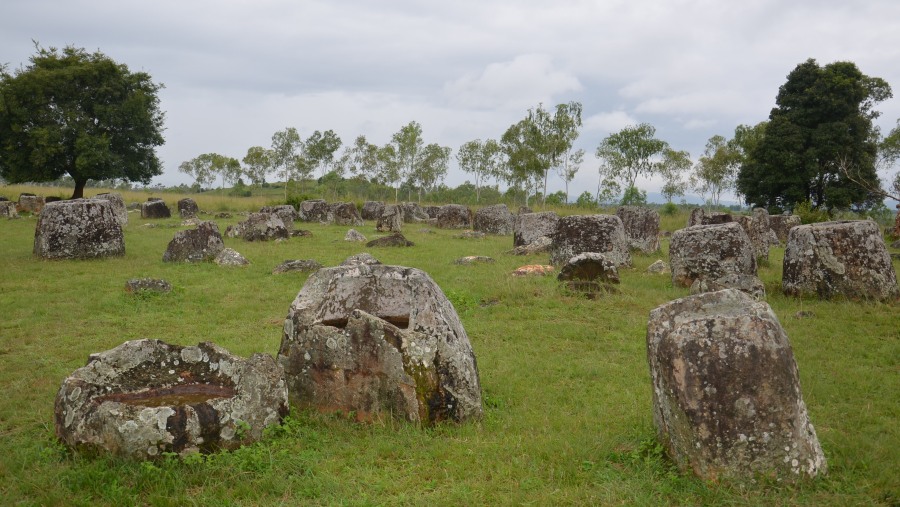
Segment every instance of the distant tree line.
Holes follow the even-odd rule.
[[[669,203],[693,189],[712,205],[719,205],[723,195],[734,192],[748,204],[775,211],[788,210],[801,205],[830,213],[835,210],[864,210],[880,206],[885,198],[900,200],[900,175],[883,182],[878,173],[892,170],[900,157],[900,124],[884,136],[873,122],[880,115],[873,106],[893,96],[889,84],[880,78],[866,76],[851,62],[836,62],[822,66],[811,58],[790,72],[767,119],[752,126],[738,125],[730,139],[718,134],[710,138],[698,159],[657,137],[655,127],[648,123],[628,126],[601,139],[594,153],[599,161],[596,191],[581,193],[574,201],[581,206],[646,203],[646,192],[636,186],[640,178],[662,178],[662,192]],[[304,139],[294,126],[273,133],[269,147],[251,146],[241,159],[217,153],[204,153],[181,163],[178,170],[194,179],[193,189],[236,187],[242,193],[247,186],[265,186],[270,178],[280,180],[285,199],[314,193],[336,197],[348,191],[382,196],[388,188],[394,200],[458,200],[471,193],[476,204],[486,198],[557,204],[570,202],[569,186],[584,164],[584,150],[574,148],[582,126],[582,104],[573,101],[546,108],[541,104],[527,110],[524,118],[508,127],[497,139],[472,139],[456,149],[455,162],[472,180],[453,190],[444,185],[454,150],[425,139],[422,126],[414,120],[403,126],[383,145],[372,143],[361,133],[347,146],[333,130],[315,131]],[[163,172],[154,147],[161,145],[164,115],[159,106],[158,92],[162,87],[143,72],[134,72],[104,55],[72,47],[45,49],[38,46],[28,66],[12,72],[0,66],[0,178],[8,183],[66,181],[74,187],[73,197],[80,197],[88,183],[106,182],[119,186],[144,183]],[[547,193],[551,173],[563,180],[565,191]]]

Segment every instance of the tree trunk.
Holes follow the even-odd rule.
[[[75,187],[71,199],[76,199],[83,198],[83,192],[87,182],[87,179],[75,179]]]

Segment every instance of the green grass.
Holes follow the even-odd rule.
[[[404,233],[416,247],[367,250],[383,262],[418,267],[429,273],[454,302],[478,357],[486,414],[480,423],[422,428],[393,421],[362,425],[343,417],[296,411],[264,441],[235,452],[197,458],[143,463],[74,455],[54,441],[52,421],[53,400],[63,378],[84,364],[88,354],[111,348],[126,340],[147,337],[184,345],[211,340],[240,355],[277,352],[283,318],[307,275],[270,273],[284,259],[310,258],[331,266],[366,248],[342,241],[347,227],[297,223],[315,234],[281,243],[248,243],[226,237],[226,242],[253,262],[246,268],[162,263],[161,257],[180,220],[156,221],[163,226],[149,229],[132,213],[124,258],[95,261],[42,261],[31,256],[35,218],[0,221],[0,497],[4,505],[303,505],[311,504],[556,505],[898,505],[900,494],[900,322],[897,305],[787,298],[779,294],[782,249],[773,249],[770,264],[759,271],[769,291],[768,299],[790,337],[799,366],[804,397],[830,465],[829,476],[793,486],[707,483],[676,473],[662,456],[654,437],[645,342],[648,311],[689,291],[672,287],[668,275],[647,275],[646,266],[667,254],[634,257],[634,268],[622,270],[621,293],[592,301],[563,292],[553,277],[518,279],[508,274],[521,264],[546,263],[546,256],[514,257],[502,253],[511,248],[511,237],[465,240],[453,238],[457,231],[422,232],[423,226],[408,224]],[[125,294],[124,281],[137,277],[165,278],[175,287],[171,294],[139,297]],[[465,255],[489,255],[495,263],[460,267],[451,261]],[[664,229],[682,227],[688,218],[683,213],[664,221]],[[799,310],[813,311],[813,318],[793,318]],[[358,230],[374,238],[374,226],[370,223]],[[219,221],[221,230],[239,218]]]

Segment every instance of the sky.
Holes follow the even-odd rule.
[[[461,144],[474,139],[500,138],[509,126],[524,118],[529,108],[578,101],[583,105],[583,127],[574,147],[586,150],[585,162],[568,188],[571,200],[584,191],[596,192],[599,162],[593,155],[602,138],[629,125],[646,122],[656,127],[657,137],[698,159],[711,135],[732,136],[736,126],[766,120],[789,71],[811,57],[822,65],[836,61],[854,61],[864,74],[884,78],[898,95],[875,106],[882,114],[877,123],[886,134],[900,120],[900,3],[895,0],[753,0],[742,2],[703,0],[457,0],[452,2],[336,0],[157,0],[150,2],[111,0],[4,0],[0,5],[0,62],[12,70],[27,65],[37,43],[44,47],[74,46],[100,52],[166,86],[159,94],[165,116],[165,144],[157,149],[165,171],[153,181],[167,186],[193,182],[177,169],[180,163],[210,151],[241,159],[252,146],[270,147],[272,133],[294,126],[305,139],[314,131],[334,130],[348,146],[360,133],[379,146],[412,120],[422,125],[424,141],[451,147],[454,154],[446,183],[453,187],[473,178],[457,169],[454,155]],[[659,190],[661,180],[640,178],[636,186],[651,193]],[[551,173],[549,191],[564,190],[563,179]]]

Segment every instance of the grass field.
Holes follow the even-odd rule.
[[[416,247],[367,250],[385,263],[418,267],[429,273],[455,305],[478,357],[486,414],[480,423],[423,428],[395,422],[360,424],[339,416],[293,411],[288,421],[259,443],[231,453],[145,463],[73,455],[59,445],[53,435],[53,400],[63,378],[85,364],[88,354],[112,348],[127,340],[148,337],[185,345],[211,340],[239,355],[277,352],[283,319],[307,275],[272,275],[270,270],[286,259],[313,259],[330,266],[366,248],[343,241],[347,227],[300,224],[314,235],[281,243],[252,243],[226,238],[225,242],[253,263],[245,268],[163,263],[161,257],[181,220],[161,220],[151,229],[133,212],[125,232],[126,257],[91,261],[42,261],[31,256],[36,219],[0,220],[0,505],[510,505],[900,505],[900,304],[790,299],[779,293],[783,249],[773,249],[770,264],[759,269],[772,306],[790,338],[799,367],[804,397],[830,467],[828,476],[796,485],[707,483],[676,473],[660,453],[652,423],[645,337],[648,312],[660,304],[688,294],[688,289],[673,288],[668,275],[648,275],[645,268],[658,258],[668,261],[666,241],[660,255],[635,255],[634,268],[621,270],[621,293],[592,301],[562,291],[553,277],[516,279],[508,274],[523,263],[546,263],[546,256],[516,257],[503,254],[513,246],[510,236],[468,241],[454,238],[455,232],[408,225],[404,233]],[[125,280],[138,277],[166,278],[175,288],[167,295],[135,297],[124,293]],[[208,210],[256,208],[269,202],[226,201],[199,204]],[[495,257],[495,264],[459,266],[452,261],[467,254]],[[664,219],[663,229],[673,230],[686,222],[684,215]],[[125,201],[146,201],[146,194],[125,195]],[[373,239],[374,224],[357,229]],[[799,310],[813,312],[810,318],[794,318]],[[238,220],[219,220],[220,229]]]

